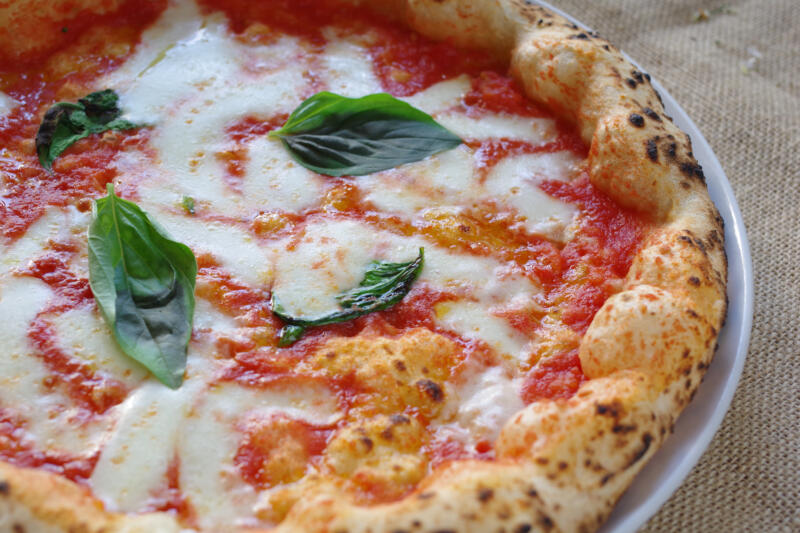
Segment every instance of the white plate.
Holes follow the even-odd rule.
[[[654,79],[652,83],[661,95],[667,112],[681,129],[690,135],[695,156],[704,169],[710,195],[724,219],[725,227],[725,247],[728,258],[728,289],[729,306],[726,322],[720,333],[718,349],[703,382],[693,400],[681,415],[671,436],[643,469],[620,500],[608,520],[598,533],[632,533],[645,524],[677,489],[703,454],[720,425],[731,401],[742,371],[748,347],[753,315],[753,275],[750,251],[742,216],[730,185],[719,162],[699,130],[671,95]],[[562,11],[544,2],[537,2],[583,27],[587,27]]]

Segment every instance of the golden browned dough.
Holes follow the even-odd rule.
[[[365,421],[353,423],[331,443],[327,478],[301,493],[285,494],[282,508],[264,513],[272,518],[286,515],[277,532],[477,531],[588,531],[599,527],[638,471],[662,443],[683,407],[689,402],[709,364],[725,314],[726,269],[721,218],[708,197],[702,170],[692,155],[690,139],[668,117],[648,75],[635,69],[611,44],[536,5],[522,0],[376,0],[360,2],[390,12],[427,36],[490,49],[509,59],[513,73],[522,83],[528,95],[574,123],[590,148],[588,163],[591,181],[621,204],[650,214],[657,224],[633,262],[622,291],[606,301],[581,341],[579,355],[588,380],[570,400],[539,400],[519,412],[505,426],[496,444],[496,462],[454,462],[427,478],[408,497],[391,504],[362,505],[334,479],[337,473],[356,474],[363,480],[393,480],[398,491],[418,481],[420,467],[409,454],[422,443],[410,420],[394,442],[380,436],[397,421],[363,406]],[[104,511],[82,489],[49,474],[0,465],[0,529],[43,531],[174,531],[178,527],[168,516],[119,516]],[[385,401],[410,403],[431,414],[437,410],[436,388],[420,385],[422,367],[432,352],[414,348],[414,342],[438,342],[436,353],[445,358],[428,369],[439,373],[449,353],[446,341],[414,333],[402,349],[385,338],[332,341],[312,362],[320,372],[353,372],[370,393],[379,394],[384,380],[397,379],[402,385]],[[354,363],[358,353],[370,353],[379,363],[367,370]],[[0,20],[18,17],[19,3],[0,11]],[[400,450],[391,463],[382,461],[385,451]],[[446,376],[436,374],[428,379],[444,394],[438,382]],[[22,43],[23,49],[36,49],[37,43]]]

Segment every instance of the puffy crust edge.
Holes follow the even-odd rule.
[[[589,148],[590,180],[621,204],[651,215],[657,225],[635,258],[622,291],[608,300],[598,313],[581,343],[580,356],[585,373],[590,378],[570,400],[537,402],[526,407],[505,426],[497,443],[498,461],[455,463],[436,472],[413,494],[400,502],[372,507],[356,507],[335,490],[319,492],[296,504],[277,531],[490,531],[589,531],[598,528],[633,478],[665,438],[682,408],[689,402],[709,365],[726,311],[725,287],[727,274],[721,218],[708,196],[702,171],[692,154],[690,139],[673,124],[647,74],[637,70],[609,43],[539,6],[523,0],[392,0],[388,2],[354,0],[395,14],[417,30],[437,39],[450,39],[462,45],[488,48],[510,59],[511,67],[529,95],[575,123]],[[57,476],[0,463],[0,527],[11,528],[17,523],[41,531],[173,531],[179,528],[167,515],[126,516],[108,512],[83,489]]]

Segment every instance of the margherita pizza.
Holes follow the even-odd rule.
[[[301,531],[305,532],[592,531],[600,525],[694,394],[710,361],[726,311],[723,230],[687,136],[672,123],[649,79],[605,41],[534,4],[518,0],[235,0],[34,0],[0,7],[0,491],[0,531],[41,532]]]

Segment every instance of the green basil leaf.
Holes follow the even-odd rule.
[[[93,219],[89,229],[89,263],[90,285],[98,305],[118,344],[126,354],[140,363],[165,385],[175,389],[181,385],[186,364],[187,348],[191,333],[195,303],[194,296],[197,268],[195,256],[187,246],[172,240],[163,229],[135,204],[117,197],[110,183],[107,197],[96,200],[93,207]]]
[[[296,161],[313,171],[330,176],[363,175],[396,167],[403,164],[421,160],[429,156],[458,146],[462,140],[439,124],[427,114],[385,93],[368,95],[361,98],[349,98],[328,92],[320,92],[301,103],[280,129],[270,132],[270,136],[279,138]]]
[[[53,161],[70,146],[77,141],[90,135],[110,130],[125,130],[140,127],[120,117],[121,111],[118,106],[118,96],[113,90],[107,89],[92,93],[78,100],[78,103],[60,102],[53,105],[45,114],[36,136],[35,143],[40,162],[44,168],[51,171]]]
[[[373,312],[387,309],[399,303],[405,296],[418,276],[424,264],[424,249],[420,248],[418,257],[412,261],[396,263],[373,261],[365,273],[364,277],[358,286],[339,295],[337,299],[342,309],[321,317],[313,318],[294,317],[290,315],[280,302],[278,296],[273,292],[270,303],[272,311],[287,324],[280,332],[279,346],[289,346],[298,340],[309,327],[345,322]]]

